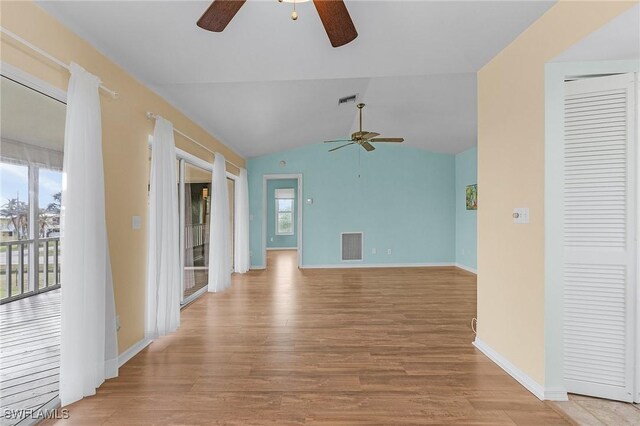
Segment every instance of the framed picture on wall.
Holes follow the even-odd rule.
[[[469,210],[477,210],[477,184],[472,184],[474,185],[470,185],[466,186],[466,209]]]

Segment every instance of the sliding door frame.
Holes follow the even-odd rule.
[[[184,184],[185,170],[185,162],[212,173],[213,169],[213,164],[179,148],[175,148],[176,154],[176,158],[179,162],[179,175],[178,179],[179,197],[179,239],[181,282],[182,293],[180,298],[181,308],[185,307],[207,292],[208,285],[197,291],[188,297],[184,299],[184,243],[185,237],[184,232],[185,216],[184,218],[185,196]],[[237,192],[237,185],[234,185],[234,212],[237,211],[237,205],[238,201]],[[226,178],[232,179],[236,184],[239,177],[225,170]],[[149,146],[152,148],[153,136],[149,134],[148,141]],[[235,239],[235,228],[233,236]]]

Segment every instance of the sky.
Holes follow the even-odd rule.
[[[9,199],[18,197],[22,201],[28,202],[28,170],[27,166],[4,163],[0,163],[0,205],[6,204]],[[46,208],[49,203],[53,202],[53,194],[61,191],[62,185],[62,172],[44,169],[40,169],[39,178],[39,203],[41,208]]]

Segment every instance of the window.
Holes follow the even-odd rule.
[[[0,130],[1,145],[0,154],[0,304],[60,287],[60,215],[62,183],[62,169],[66,104],[2,76],[0,82],[1,101]]]
[[[281,188],[275,190],[276,224],[276,235],[294,235],[294,211],[295,193],[293,188]]]

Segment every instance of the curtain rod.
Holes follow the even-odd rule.
[[[179,130],[174,127],[173,129],[175,133],[177,133],[182,136],[209,152],[213,154],[215,157],[218,153],[210,149],[194,139]],[[152,112],[147,112],[146,115],[148,119],[156,119],[160,116]],[[226,162],[239,169],[243,168],[225,158]]]
[[[29,42],[17,35],[7,30],[0,26],[0,32],[15,40],[23,45],[27,47],[60,66],[70,71],[70,66]],[[100,88],[114,98],[118,98],[118,93],[112,90],[101,84],[100,83]]]

